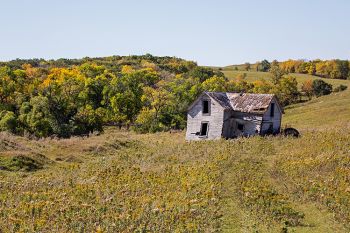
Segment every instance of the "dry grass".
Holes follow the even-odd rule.
[[[5,133],[0,133],[0,187],[0,232],[132,232],[139,231],[162,232],[213,232],[217,231],[236,232],[349,232],[350,212],[350,170],[349,163],[350,133],[349,120],[350,90],[319,98],[307,103],[290,107],[286,111],[283,124],[295,126],[301,131],[302,137],[297,139],[278,137],[258,137],[202,142],[185,142],[183,132],[175,133],[139,134],[107,128],[104,134],[82,138],[30,140]],[[34,160],[15,160],[20,156]],[[31,163],[38,164],[34,169],[29,169]]]
[[[348,128],[349,124],[350,114],[350,90],[345,91],[331,94],[331,95],[315,98],[312,101],[287,107],[285,111],[286,113],[283,119],[283,124],[293,126],[298,128],[301,130],[321,130],[326,132],[339,129],[340,130]]]
[[[239,75],[246,74],[246,79],[248,82],[252,82],[260,79],[264,79],[268,81],[271,80],[271,74],[268,72],[245,71],[243,71],[225,70],[221,71],[224,73],[226,77],[230,79],[234,79]],[[295,74],[293,73],[288,75],[291,76],[295,77],[298,82],[299,87],[301,87],[302,83],[307,80],[312,80],[319,79],[321,78],[316,76],[305,74]],[[329,79],[322,79],[328,83],[332,84],[334,88],[342,84],[350,87],[350,82],[349,80]]]

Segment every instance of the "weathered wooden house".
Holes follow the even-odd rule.
[[[223,138],[235,138],[241,136],[263,135],[270,134],[275,134],[280,132],[282,113],[282,109],[275,95],[271,94],[228,93],[216,92],[205,92],[188,108],[187,121],[187,125],[186,140],[216,139]]]

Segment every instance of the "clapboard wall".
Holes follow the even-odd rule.
[[[195,140],[216,139],[220,139],[222,136],[223,123],[224,111],[223,107],[218,103],[207,95],[203,95],[189,108],[187,116],[187,123],[186,140]],[[196,133],[199,133],[201,129],[201,122],[209,122],[208,133],[207,137],[196,135]],[[202,110],[203,106],[203,100],[208,100],[210,108],[210,114],[203,114]]]
[[[262,126],[261,133],[264,134],[268,131],[271,124],[273,124],[273,133],[279,133],[281,127],[282,111],[282,110],[276,99],[277,98],[273,98],[266,112],[264,113],[262,121]],[[275,107],[274,108],[274,115],[275,116],[271,117],[271,103],[274,103]]]

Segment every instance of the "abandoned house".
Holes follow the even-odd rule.
[[[228,93],[216,92],[205,92],[188,108],[187,121],[187,125],[186,140],[217,139],[222,138],[234,138],[242,136],[262,135],[279,133],[281,125],[282,113],[282,109],[275,95],[271,94]]]

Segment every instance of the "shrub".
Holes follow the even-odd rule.
[[[0,130],[3,131],[15,132],[16,131],[17,123],[17,119],[14,113],[10,111],[2,111],[0,114]]]
[[[339,92],[343,91],[347,89],[347,86],[340,84],[342,85],[340,85],[333,90],[335,92]]]
[[[73,133],[79,135],[87,134],[96,131],[100,132],[103,131],[102,127],[102,123],[104,112],[102,108],[95,109],[90,105],[88,105],[83,108],[80,108],[74,118],[74,129]]]
[[[318,79],[313,81],[312,86],[314,93],[317,97],[330,94],[332,91],[332,85],[327,83],[324,81],[320,79]]]
[[[0,158],[0,170],[14,171],[18,171],[20,170],[29,172],[31,171],[35,171],[39,169],[43,168],[43,165],[39,162],[29,157],[23,155],[19,155],[11,158]]]

